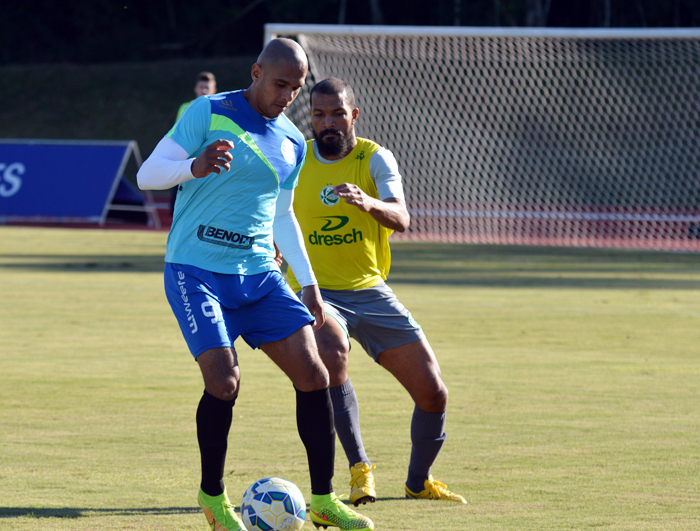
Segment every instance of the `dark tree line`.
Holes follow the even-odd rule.
[[[330,0],[145,0],[26,0],[5,5],[0,20],[0,65],[59,62],[90,63],[227,56],[256,53],[262,44],[263,26],[266,22],[344,24],[579,27],[700,27],[700,0]]]

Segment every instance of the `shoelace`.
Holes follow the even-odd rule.
[[[374,478],[370,476],[369,478],[367,475],[370,471],[375,469],[377,467],[375,465],[367,466],[366,465],[355,472],[353,472],[351,480],[351,486],[361,487],[359,482],[361,479],[365,479],[365,485],[368,485],[373,488],[374,486]]]
[[[451,494],[446,485],[445,484],[435,480],[434,480],[429,483],[430,486],[429,489],[432,495],[436,496],[438,499],[442,494],[446,495]]]
[[[235,508],[234,504],[229,501],[225,500],[221,504],[224,510],[223,512],[224,522],[219,522],[220,524],[225,525],[230,525],[234,523],[239,524],[236,520],[235,513]],[[234,515],[232,519],[234,521],[228,521],[231,519],[225,510],[226,508],[230,509],[232,514]]]

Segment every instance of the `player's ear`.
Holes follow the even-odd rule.
[[[357,120],[360,112],[358,108],[356,108],[352,110],[352,115],[353,125]]]
[[[260,81],[262,77],[263,73],[263,69],[262,68],[258,63],[254,63],[251,70],[251,76],[253,81],[256,82]]]

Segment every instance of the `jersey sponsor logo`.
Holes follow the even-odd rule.
[[[16,162],[9,165],[0,162],[0,197],[7,198],[16,194],[19,190],[22,184],[22,180],[20,176],[24,174],[26,170],[25,165],[19,162]]]
[[[323,219],[327,223],[320,229],[323,231],[332,231],[340,229],[344,226],[349,222],[349,218],[346,216],[329,216],[325,217],[320,217],[316,219]]]
[[[363,237],[361,231],[353,229],[352,233],[329,235],[320,234],[316,231],[309,235],[308,241],[312,245],[325,245],[329,246],[355,243],[358,241],[362,241]],[[327,216],[315,218],[325,220],[325,224],[321,229],[322,232],[327,232],[339,230],[349,222],[348,216]]]
[[[340,198],[336,195],[334,191],[333,186],[329,185],[321,189],[320,195],[320,199],[323,204],[327,206],[334,206],[338,203]]]
[[[187,320],[192,334],[195,334],[198,330],[198,326],[192,310],[191,306],[185,285],[185,275],[182,271],[178,271],[178,285],[181,293],[181,297],[183,301]]]
[[[320,234],[316,231],[310,234],[308,240],[311,245],[324,245],[329,246],[355,243],[362,240],[363,238],[362,232],[353,228],[352,233],[329,235],[331,234]]]
[[[288,139],[290,138],[285,138],[282,142],[281,147],[281,151],[283,156],[285,160],[288,164],[295,164],[296,160],[295,152],[293,143]]]
[[[232,248],[243,249],[250,249],[254,241],[254,237],[244,235],[211,226],[200,225],[197,234],[198,239],[205,242]]]
[[[233,102],[229,100],[225,100],[221,102],[221,106],[226,108],[232,111],[237,111],[238,109],[233,107]]]

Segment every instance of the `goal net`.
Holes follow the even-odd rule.
[[[410,229],[395,238],[451,242],[496,243],[691,250],[700,251],[700,30],[583,30],[283,25],[267,25],[266,36],[292,36],[307,52],[311,70],[305,87],[289,116],[310,139],[309,91],[315,82],[333,75],[353,85],[361,113],[356,132],[392,150],[399,163],[412,220]]]

